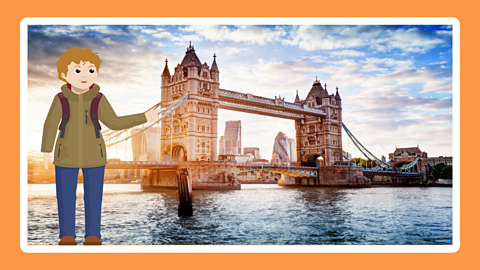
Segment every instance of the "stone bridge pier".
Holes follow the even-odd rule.
[[[428,181],[428,179],[430,175],[430,168],[428,162],[428,158],[420,158],[419,162],[417,164],[417,168],[420,173],[421,173],[421,177],[423,181]]]
[[[143,190],[149,190],[163,188],[177,189],[177,175],[176,171],[185,169],[188,171],[188,175],[192,181],[192,190],[241,190],[241,184],[236,174],[237,167],[235,162],[227,161],[184,161],[178,163],[178,169],[149,169],[147,174],[143,178],[141,185]]]
[[[294,177],[282,174],[280,180],[278,181],[278,185],[283,186],[301,186],[334,187],[370,187],[372,182],[368,178],[363,175],[363,169],[360,167],[343,167],[323,166],[318,168],[318,177]]]

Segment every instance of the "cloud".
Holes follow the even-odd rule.
[[[354,57],[360,57],[365,55],[365,53],[360,51],[352,50],[343,50],[341,51],[334,51],[329,53],[329,55],[337,57],[347,57],[345,56]]]
[[[451,110],[452,106],[452,97],[445,98],[423,97],[411,93],[410,89],[405,88],[395,85],[384,85],[380,87],[364,89],[359,89],[358,93],[349,96],[349,102],[354,101],[364,107],[381,112],[382,110],[387,109],[389,110],[394,109],[398,111],[405,110],[430,110],[434,111],[443,110]]]
[[[311,71],[317,71],[322,75],[321,79],[324,80],[334,81],[340,88],[347,89],[356,88],[360,87],[364,89],[373,88],[383,85],[396,85],[400,86],[412,84],[424,85],[420,90],[421,94],[434,93],[450,94],[452,91],[452,86],[451,69],[445,69],[437,71],[430,67],[415,67],[415,61],[408,59],[379,58],[369,57],[364,59],[346,59],[334,61],[325,61],[324,64]],[[302,59],[309,59],[307,56]]]
[[[102,25],[100,26],[85,26],[84,31],[93,31],[107,35],[127,35],[130,33],[127,31],[122,30],[124,29],[118,28],[114,28],[106,25]]]
[[[452,129],[452,98],[422,97],[412,94],[410,90],[394,85],[385,85],[381,87],[366,89],[358,89],[358,93],[343,100],[343,121],[361,143],[377,156],[386,155],[380,144],[386,147],[388,151],[393,152],[395,145],[405,147],[412,147],[420,144],[422,150],[434,151],[428,155],[451,155]],[[346,135],[343,141],[345,150],[348,146],[353,150],[352,142],[348,142]],[[446,146],[439,147],[435,146],[447,142]],[[360,153],[357,148],[356,153]]]
[[[422,92],[451,93],[452,89],[451,79],[451,75],[450,71],[446,71],[436,72],[432,69],[427,67],[416,68],[412,67],[402,67],[390,73],[380,74],[378,76],[372,77],[365,81],[364,86],[377,86],[379,85],[396,83],[399,85],[418,83],[423,83],[424,85]]]
[[[412,66],[413,62],[410,60],[396,60],[392,58],[375,58],[371,57],[364,60],[361,60],[362,66],[361,71],[366,72],[379,72],[383,73],[388,72],[390,67],[405,67]]]
[[[390,39],[387,43],[390,48],[397,48],[407,52],[424,53],[429,50],[435,48],[436,46],[445,42],[443,39],[438,37],[438,32],[423,30],[416,27],[406,29],[399,29],[393,32]]]
[[[236,54],[244,52],[246,52],[249,50],[246,48],[241,48],[231,47],[227,47],[223,50],[228,54]]]
[[[440,61],[442,62],[437,62],[431,63],[428,65],[442,65],[448,63],[448,61]]]
[[[362,121],[352,121],[346,120],[347,126],[357,139],[370,151],[379,158],[382,154],[388,157],[388,153],[393,153],[396,147],[416,147],[418,144],[422,151],[426,151],[429,157],[443,155],[452,155],[452,130],[451,126],[446,127],[437,125],[436,123],[430,123],[424,119],[372,120],[367,119]],[[344,150],[352,153],[356,152],[356,156],[362,156],[357,148],[354,150],[353,144],[345,134],[343,137],[343,146]],[[386,153],[383,147],[388,151]]]
[[[222,72],[222,68],[220,69],[221,73],[221,88],[229,89],[241,92],[255,93],[261,93],[267,97],[272,98],[276,95],[281,95],[289,101],[293,101],[295,97],[296,89],[308,91],[312,85],[313,79],[307,74],[319,70],[315,65],[307,61],[300,59],[289,61],[266,61],[260,58],[255,64],[247,63],[235,62],[227,66],[222,67],[229,72]]]
[[[224,41],[245,42],[251,44],[257,44],[264,45],[268,42],[278,41],[281,37],[286,35],[286,32],[283,27],[279,26],[271,27],[266,27],[249,25],[237,26],[228,26],[206,25],[192,25],[180,29],[181,31],[188,32],[192,32],[210,41]]]
[[[423,113],[414,113],[416,114],[411,114],[410,117],[412,119],[416,119],[423,122],[423,123],[434,124],[451,124],[452,122],[453,117],[452,113],[441,114],[435,115]]]
[[[310,61],[319,63],[323,63],[328,61],[328,57],[321,55],[314,55],[310,56],[304,56],[300,59],[310,59]]]
[[[355,26],[323,26],[304,25],[293,27],[289,32],[289,36],[282,41],[284,45],[296,46],[307,51],[320,50],[346,49],[364,47],[379,51],[390,51],[396,49],[406,52],[424,53],[429,50],[434,48],[439,45],[446,42],[451,37],[446,34],[432,30],[422,29],[414,26],[410,28],[406,29],[402,27],[386,26],[369,26],[365,25]]]

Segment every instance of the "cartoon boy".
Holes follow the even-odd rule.
[[[56,184],[56,191],[60,231],[60,240],[59,245],[76,245],[75,220],[76,191],[79,168],[82,168],[84,183],[85,222],[86,230],[84,245],[102,245],[100,232],[101,214],[104,174],[107,157],[105,143],[100,130],[99,120],[109,128],[113,130],[119,130],[129,128],[150,121],[154,121],[158,119],[159,110],[152,110],[148,112],[118,117],[105,96],[99,93],[100,87],[95,82],[102,62],[97,54],[92,52],[90,48],[83,49],[75,47],[66,51],[59,59],[57,63],[58,78],[66,83],[61,88],[61,92],[55,96],[45,121],[41,149],[46,170],[53,147]],[[60,131],[56,137],[58,128]]]

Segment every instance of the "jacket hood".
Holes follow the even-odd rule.
[[[83,101],[86,101],[91,100],[95,97],[96,97],[100,89],[100,88],[97,84],[93,84],[88,91],[79,95],[72,92],[69,88],[70,84],[63,84],[61,88],[62,93],[64,94],[66,98],[73,101],[77,101],[79,100],[79,96],[83,96]]]

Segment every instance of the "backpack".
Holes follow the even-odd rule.
[[[100,138],[100,132],[101,128],[98,117],[98,110],[99,102],[103,94],[99,92],[96,97],[92,99],[90,109],[90,118],[94,126],[96,138]],[[60,133],[60,138],[64,138],[66,125],[67,125],[70,115],[70,111],[69,102],[62,92],[57,94],[61,102],[62,110],[62,120],[59,127]]]

